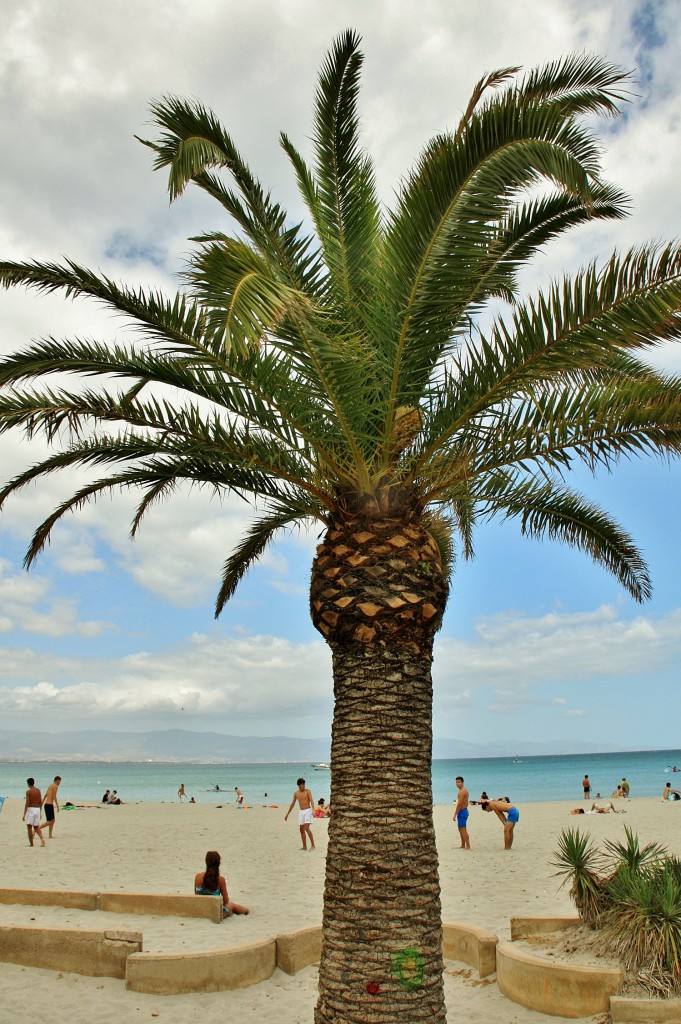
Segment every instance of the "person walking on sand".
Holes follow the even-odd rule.
[[[590,798],[591,790],[591,786],[589,777],[586,773],[582,783],[583,787],[584,799],[587,800]]]
[[[504,826],[504,849],[509,851],[512,847],[514,834],[514,828],[519,819],[519,812],[517,808],[509,802],[505,800],[491,800],[481,804],[483,811],[494,811]]]
[[[32,848],[34,845],[34,835],[37,833],[41,841],[41,846],[45,848],[46,844],[42,832],[40,823],[42,799],[41,792],[35,785],[35,780],[28,777],[27,782],[28,788],[26,792],[25,804],[23,814],[23,819],[27,826],[29,843]]]
[[[182,782],[178,790],[178,796],[180,800],[181,803],[183,801],[182,800],[186,798],[185,786]]]
[[[467,827],[467,822],[469,815],[468,805],[469,803],[469,793],[464,784],[464,778],[458,775],[455,781],[458,791],[458,795],[453,817],[456,821],[461,841],[461,849],[470,850],[470,842]]]
[[[306,788],[304,777],[297,780],[298,789],[294,793],[290,806],[285,816],[285,822],[297,801],[299,808],[299,823],[302,845],[302,850],[307,850],[307,840],[309,837],[311,850],[316,848],[310,826],[311,826],[314,805],[314,801],[310,790]]]
[[[43,799],[42,804],[49,829],[49,838],[53,838],[53,830],[55,822],[55,810],[59,812],[59,806],[57,793],[61,780],[61,776],[55,776],[53,782],[48,788]]]

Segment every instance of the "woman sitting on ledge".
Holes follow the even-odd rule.
[[[231,914],[244,915],[249,914],[249,909],[229,900],[225,878],[219,872],[221,860],[219,852],[215,851],[208,851],[205,856],[206,870],[195,875],[194,892],[199,895],[221,895],[223,900],[223,916],[228,918]]]

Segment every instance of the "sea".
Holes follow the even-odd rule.
[[[0,797],[24,797],[27,776],[32,776],[43,791],[55,775],[61,775],[60,802],[87,803],[100,801],[105,790],[116,790],[124,803],[177,802],[179,785],[183,783],[188,797],[193,796],[197,803],[224,804],[235,803],[235,787],[239,787],[248,805],[288,805],[299,777],[304,777],[315,799],[330,797],[331,770],[315,768],[311,763],[230,763],[61,761],[56,762],[0,761]],[[455,800],[455,777],[462,774],[472,799],[478,799],[483,789],[492,797],[507,796],[514,804],[554,800],[583,800],[582,778],[587,773],[592,783],[592,795],[610,798],[623,776],[630,782],[630,797],[660,796],[667,780],[681,790],[681,749],[628,752],[434,760],[432,766],[433,803],[448,804]]]

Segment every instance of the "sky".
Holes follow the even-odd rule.
[[[277,143],[280,130],[307,152],[317,72],[334,38],[348,27],[362,34],[365,62],[360,108],[364,143],[376,163],[380,194],[387,205],[430,136],[455,127],[481,74],[517,63],[528,68],[576,50],[598,53],[634,72],[630,101],[620,119],[599,122],[605,176],[631,195],[631,215],[626,221],[588,225],[551,244],[525,275],[528,292],[547,284],[553,276],[646,240],[678,237],[681,225],[678,0],[603,0],[598,5],[562,0],[487,0],[341,0],[167,0],[162,6],[141,0],[45,2],[0,0],[0,259],[60,260],[64,255],[123,282],[173,290],[194,234],[226,227],[213,203],[194,190],[169,206],[164,175],[151,171],[151,153],[134,138],[150,136],[149,102],[167,93],[196,98],[216,111],[257,175],[296,219],[303,216],[290,169]],[[187,490],[151,512],[134,542],[128,537],[133,498],[123,495],[85,508],[55,529],[51,545],[27,574],[21,562],[33,529],[74,486],[74,478],[56,476],[14,497],[0,514],[0,723],[16,730],[110,729],[132,731],[179,728],[242,735],[328,737],[332,713],[331,656],[309,621],[307,593],[316,533],[286,536],[253,569],[219,620],[212,617],[222,564],[248,522],[249,506]],[[611,476],[573,478],[572,483],[609,510],[639,543],[655,584],[652,600],[640,606],[584,554],[522,538],[515,524],[487,523],[478,528],[475,560],[457,563],[446,617],[434,647],[435,736],[475,744],[545,744],[547,750],[679,747],[677,703],[681,640],[679,466],[652,460],[621,465]],[[125,323],[87,302],[18,291],[0,293],[0,353],[45,336],[126,340]],[[0,479],[7,479],[38,457],[42,445],[15,435],[0,440]],[[658,350],[655,364],[681,371],[679,343]]]

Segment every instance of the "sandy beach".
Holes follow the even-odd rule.
[[[0,877],[4,886],[86,890],[189,893],[207,848],[220,849],[231,898],[250,906],[251,914],[216,925],[206,920],[95,913],[57,908],[0,905],[0,924],[41,924],[52,927],[133,929],[143,932],[145,951],[178,952],[230,947],[320,923],[328,823],[314,821],[317,851],[302,854],[293,814],[285,824],[283,808],[237,808],[183,804],[136,804],[63,811],[58,815],[53,840],[30,849],[22,818],[23,800],[8,799],[0,816]],[[483,925],[508,940],[510,916],[526,914],[566,914],[573,910],[550,865],[560,829],[578,824],[597,838],[622,838],[624,823],[634,828],[642,842],[657,840],[681,855],[681,805],[648,798],[614,802],[622,813],[575,817],[568,812],[581,801],[523,804],[512,851],[504,852],[499,819],[473,806],[469,823],[472,851],[461,851],[450,807],[435,807],[444,921]],[[310,967],[292,978],[277,970],[268,982],[241,991],[165,997],[126,992],[123,981],[75,975],[0,963],[0,1005],[6,1022],[22,1021],[38,1005],[43,1018],[55,1024],[129,1024],[157,1017],[163,1024],[183,1024],[196,1015],[206,1024],[232,1019],[245,1024],[311,1024],[315,1000],[316,970]],[[540,1021],[564,1021],[529,1012],[504,999],[489,980],[479,981],[476,972],[460,963],[446,962],[448,1022],[535,1024]]]

